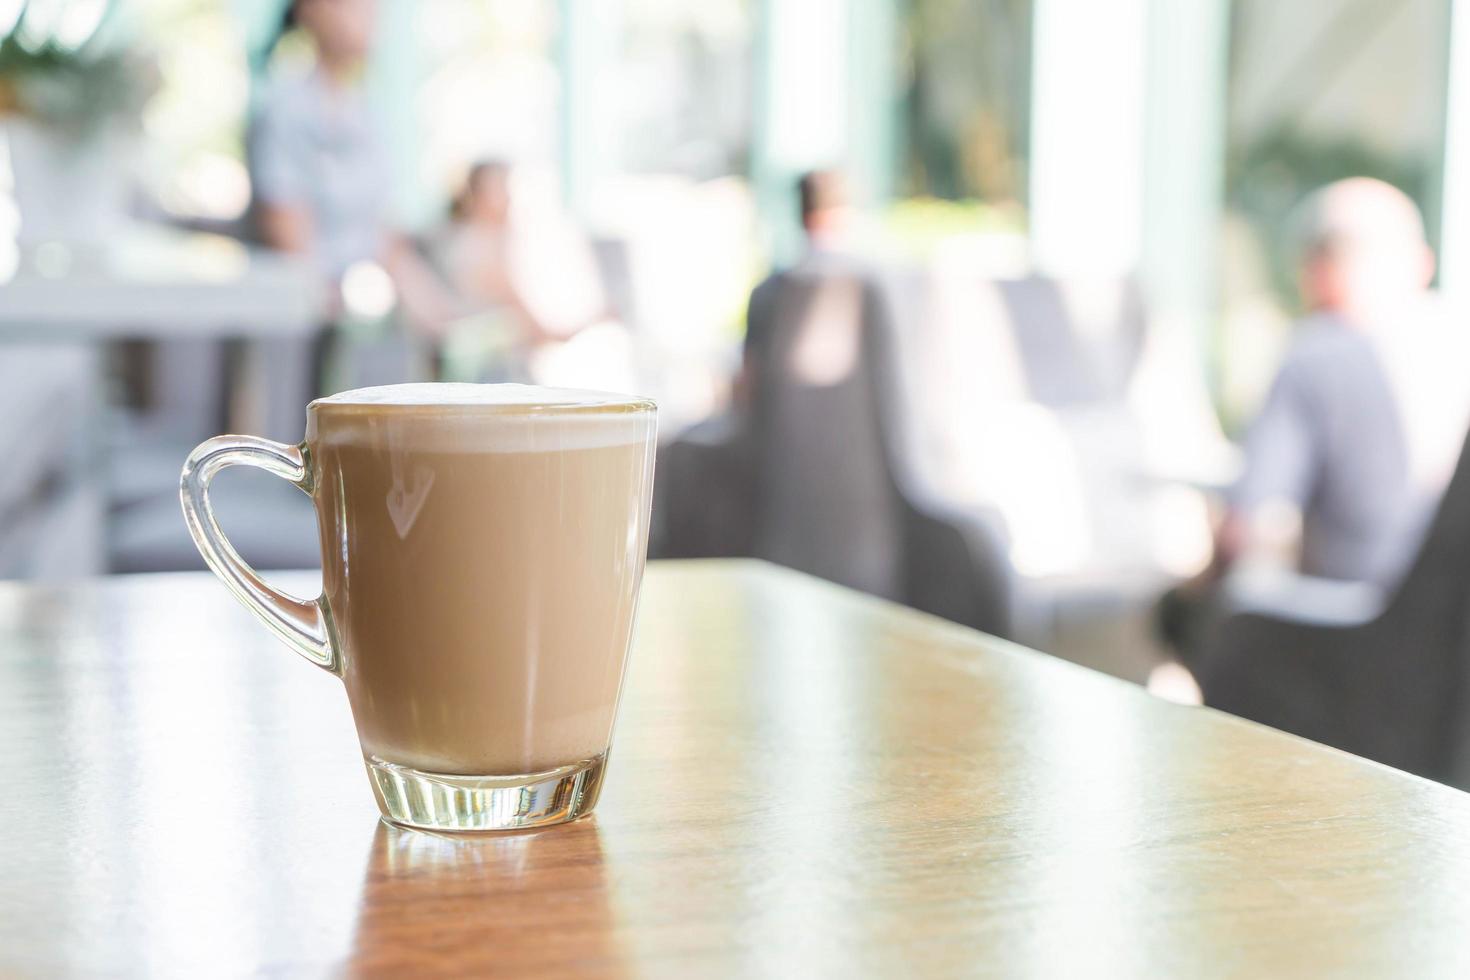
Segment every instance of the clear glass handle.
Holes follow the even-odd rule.
[[[288,480],[310,495],[312,488],[312,476],[303,447],[285,445],[250,436],[226,435],[209,439],[191,451],[181,474],[180,495],[186,524],[204,560],[237,598],[294,650],[313,663],[333,673],[340,674],[340,661],[331,635],[329,614],[321,598],[311,601],[294,598],[269,586],[239,555],[223,533],[210,507],[208,493],[211,480],[220,470],[235,465],[255,466]]]

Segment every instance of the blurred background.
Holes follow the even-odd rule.
[[[1442,691],[1458,681],[1465,635],[1462,529],[1447,495],[1470,409],[1453,305],[1470,280],[1470,13],[1447,0],[802,0],[558,0],[0,0],[0,577],[37,580],[203,568],[178,514],[177,470],[194,443],[225,430],[299,441],[308,398],[347,387],[434,378],[637,390],[660,401],[661,437],[654,556],[762,556],[980,627],[1189,701],[1214,677],[1222,704],[1273,719],[1231,676],[1242,622],[1255,649],[1325,648],[1327,659],[1392,634],[1439,658],[1402,664],[1407,686]],[[236,471],[216,485],[220,518],[246,558],[266,569],[316,567],[318,545],[309,500],[271,477]],[[1304,680],[1295,694],[1253,662],[1251,681],[1335,717],[1344,712]],[[1434,752],[1459,713],[1435,707]]]

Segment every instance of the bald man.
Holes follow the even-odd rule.
[[[1428,289],[1435,265],[1417,208],[1405,194],[1380,181],[1356,177],[1319,189],[1300,206],[1301,286],[1310,312],[1300,326],[1245,446],[1245,471],[1228,499],[1228,512],[1217,539],[1216,575],[1241,561],[1290,566],[1307,575],[1390,585],[1406,571],[1459,456],[1470,416],[1470,333],[1445,313]]]

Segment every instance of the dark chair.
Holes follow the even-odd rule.
[[[992,517],[947,509],[926,498],[902,465],[890,319],[881,291],[867,276],[809,266],[783,274],[775,281],[769,328],[752,361],[751,405],[747,426],[714,439],[692,436],[665,448],[660,458],[660,481],[664,481],[665,554],[690,554],[682,540],[701,532],[691,514],[718,507],[719,523],[746,526],[704,530],[704,543],[718,539],[717,553],[747,553],[1002,636],[1010,634],[1010,570],[1003,539]]]
[[[1470,648],[1470,448],[1468,444],[1410,571],[1385,604],[1339,603],[1336,609],[1319,601],[1298,602],[1289,612],[1290,591],[1273,603],[1282,611],[1254,608],[1230,612],[1221,623],[1215,641],[1195,669],[1207,704],[1420,775],[1466,786],[1467,749],[1470,745],[1467,713],[1466,660]]]
[[[748,434],[740,417],[723,413],[688,428],[658,450],[649,550],[651,557],[665,559],[750,557],[754,556],[755,512],[754,476]]]

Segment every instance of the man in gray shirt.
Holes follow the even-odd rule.
[[[1228,512],[1217,538],[1216,575],[1235,564],[1286,564],[1305,575],[1391,585],[1404,573],[1457,461],[1470,419],[1470,336],[1427,291],[1434,263],[1417,209],[1405,195],[1383,182],[1359,178],[1334,183],[1314,193],[1303,205],[1303,292],[1310,306],[1245,445],[1245,469],[1228,500]]]
[[[1246,439],[1243,472],[1227,498],[1211,565],[1205,572],[1164,596],[1159,609],[1159,627],[1164,639],[1188,660],[1200,652],[1218,615],[1242,596],[1261,598],[1280,585],[1279,572],[1392,588],[1407,571],[1457,462],[1470,420],[1470,334],[1427,289],[1435,267],[1417,208],[1403,193],[1380,181],[1354,177],[1317,190],[1301,206],[1302,291],[1310,312],[1300,323],[1267,398]]]

